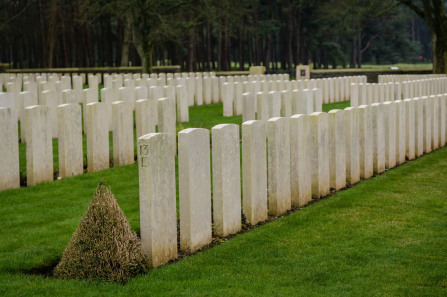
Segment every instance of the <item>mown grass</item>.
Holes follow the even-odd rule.
[[[99,180],[104,179],[110,186],[133,229],[139,231],[138,177],[136,164],[112,169],[21,189],[0,192],[0,216],[2,224],[0,233],[0,294],[6,296],[146,296],[216,296],[282,296],[286,295],[299,296],[439,296],[447,294],[447,185],[447,147],[408,163],[302,209],[290,215],[235,237],[225,243],[179,261],[148,272],[123,285],[98,281],[75,281],[59,280],[39,274],[52,267],[59,259],[89,202]]]

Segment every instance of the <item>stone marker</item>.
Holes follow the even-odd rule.
[[[233,116],[233,103],[232,88],[230,85],[230,83],[224,83],[223,86],[222,90],[223,110],[223,114],[224,118],[225,116],[230,117],[228,116]]]
[[[237,82],[233,84],[233,93],[234,91],[233,98],[234,98],[233,105],[233,115],[242,115],[243,110],[242,93],[242,84]]]
[[[254,94],[252,93],[245,93],[242,95],[243,109],[242,107],[243,112],[242,117],[242,122],[243,122],[256,119],[256,114],[255,103]]]
[[[431,134],[432,136],[431,128],[432,120],[431,110],[431,106],[430,101],[428,97],[423,97],[421,98],[423,109],[423,145],[424,153],[430,153],[432,149],[431,146]]]
[[[203,77],[203,96],[204,104],[211,104],[212,102],[212,89],[211,78],[209,77]]]
[[[438,100],[439,102],[438,96],[434,95],[433,95],[429,97],[430,104],[431,106],[432,116],[431,133],[432,131],[431,140],[431,145],[433,150],[435,150],[439,148],[439,140],[438,133],[439,135],[438,116],[438,104],[439,106]]]
[[[290,164],[291,202],[293,207],[302,207],[312,200],[311,183],[309,162],[308,137],[309,139],[308,126],[308,116],[300,114],[298,115],[293,115],[290,119]]]
[[[278,117],[280,116],[281,108],[281,95],[279,92],[275,91],[272,91],[268,93],[267,98],[267,103],[268,107],[267,107],[269,115],[269,119],[274,117]]]
[[[286,91],[281,91],[281,111],[280,113],[281,117],[288,117],[292,116],[292,92],[285,90]]]
[[[19,188],[20,186],[19,152],[18,139],[18,133],[17,116],[13,110],[9,108],[0,107],[0,159],[0,191],[8,189]],[[25,113],[21,115],[24,120],[25,117]],[[25,125],[21,124],[23,128]]]
[[[405,111],[405,107],[402,100],[398,100],[394,101],[396,113],[396,162],[397,164],[401,164],[405,163]]]
[[[142,99],[136,101],[135,109],[136,107],[135,115],[136,127],[137,139],[144,135],[151,133],[155,133],[156,129],[158,114],[157,101],[155,100]]]
[[[195,80],[195,97],[194,104],[198,106],[203,105],[203,81],[202,77],[196,77]]]
[[[26,150],[27,186],[32,186],[40,183],[53,181],[53,162],[52,139],[51,131],[49,127],[50,123],[48,119],[48,107],[44,106],[32,106],[25,109],[25,113],[26,137],[27,141]]]
[[[213,191],[213,218],[214,234],[223,237],[239,232],[241,229],[241,191],[240,166],[239,126],[234,124],[220,124],[212,128],[212,155]]]
[[[87,104],[87,119],[88,123],[87,136],[87,158],[88,172],[94,172],[109,168],[109,139],[108,126],[103,123],[108,123],[106,116],[106,106],[102,103],[96,102],[98,103],[93,103]]]
[[[178,132],[178,139],[179,143],[178,148],[179,192],[180,230],[180,249],[193,253],[202,247],[210,243],[212,239],[211,212],[211,192],[210,169],[210,147],[209,130],[198,128],[190,128]]]
[[[219,83],[219,78],[215,77],[211,77],[212,85],[212,103],[219,103],[220,101]]]
[[[163,98],[158,100],[158,132],[163,132],[168,133],[175,136],[176,134],[176,122],[175,103],[174,99]],[[172,137],[173,141],[174,152],[176,152],[176,137]]]
[[[82,135],[82,118],[80,105],[76,104],[64,104],[57,107],[57,123],[59,130],[58,144],[59,166],[59,176],[62,178],[70,177],[83,174],[83,158]]]
[[[188,122],[189,120],[189,114],[188,97],[187,90],[185,86],[186,85],[180,85],[176,86],[176,95],[177,101],[176,99],[177,105],[177,122],[181,123],[182,122]]]
[[[312,198],[319,198],[328,195],[330,191],[329,180],[329,160],[328,131],[328,117],[327,113],[315,112],[309,116],[309,120],[310,142],[309,140],[310,148],[310,164],[311,172],[312,194]]]
[[[423,139],[424,135],[423,133],[424,129],[423,118],[423,103],[421,99],[419,98],[414,98],[413,100],[415,103],[415,157],[419,157],[423,155],[424,148],[423,143]]]
[[[253,225],[266,220],[268,216],[267,211],[267,171],[266,148],[266,122],[262,121],[247,121],[242,124],[242,156],[243,208],[243,212],[248,223]]]
[[[409,160],[413,160],[415,157],[415,102],[411,99],[406,99],[403,101],[405,110],[405,143],[406,157]]]
[[[41,101],[42,105],[44,105],[48,107],[48,112],[47,114],[49,123],[49,127],[51,134],[52,138],[57,138],[58,136],[57,114],[57,105],[58,105],[56,96],[55,95],[54,91],[50,90],[46,90],[48,91],[43,91],[41,95]]]
[[[346,155],[345,118],[344,111],[335,109],[336,110],[331,110],[328,114],[329,138],[329,167],[330,183],[330,187],[336,190],[340,190],[346,186]]]
[[[275,216],[279,216],[291,209],[290,166],[290,124],[288,118],[275,117],[268,120],[267,125],[268,151],[268,178],[269,200],[269,214]]]
[[[446,95],[444,94],[442,95],[438,95],[438,123],[439,131],[438,129],[439,146],[441,147],[445,146],[446,140],[445,135],[446,137],[446,128],[445,124],[446,120],[446,111],[445,107]]]
[[[373,155],[372,142],[371,111],[370,107],[366,105],[362,105],[358,107],[358,116],[359,138],[359,148],[360,156],[359,160],[360,166],[360,177],[364,179],[370,178],[373,174]]]
[[[172,144],[172,135],[161,133],[152,133],[143,136],[138,139],[139,194],[140,210],[140,225],[142,245],[149,257],[151,266],[156,267],[166,263],[171,260],[177,258],[177,231],[176,198],[175,173],[175,159]]]
[[[256,114],[257,116],[257,120],[267,121],[269,118],[269,113],[267,101],[267,94],[263,92],[259,92],[256,94],[257,110]]]
[[[113,133],[113,148],[114,166],[121,166],[130,164],[134,163],[134,147],[133,124],[133,114],[130,102],[118,101],[112,104]]]
[[[388,169],[394,168],[396,165],[396,123],[395,116],[396,112],[394,102],[388,101],[383,103],[384,107],[383,111],[384,113],[384,119],[385,141],[385,168]]]
[[[371,105],[372,117],[372,139],[373,161],[373,171],[375,174],[379,174],[385,171],[386,164],[385,149],[385,125],[384,105],[380,103],[374,103]]]

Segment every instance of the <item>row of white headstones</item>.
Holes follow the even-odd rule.
[[[113,102],[88,103],[88,94],[92,94],[91,89],[96,88],[94,83],[90,89],[84,90],[84,128],[87,135],[87,157],[88,171],[93,172],[109,168],[109,143],[108,132],[113,131],[114,162],[115,166],[130,164],[134,162],[133,112],[135,109],[137,137],[149,133],[155,132],[158,125],[158,132],[176,133],[175,117],[176,111],[175,97],[177,97],[177,116],[185,111],[188,118],[187,90],[185,86],[176,86],[177,96],[172,92],[160,93],[157,98],[167,95],[167,97],[154,100],[140,99],[135,102],[131,100]],[[45,90],[47,83],[41,82],[41,100],[45,105],[30,107],[22,110],[24,116],[21,122],[22,141],[27,141],[27,182],[29,186],[42,182],[53,180],[53,156],[51,139],[55,137],[62,131],[59,137],[59,176],[63,178],[83,174],[82,135],[77,132],[82,126],[82,119],[79,106],[67,104],[57,105],[53,90]],[[321,89],[311,90],[285,90],[281,92],[276,91],[243,94],[243,120],[267,120],[273,117],[288,117],[294,114],[308,114],[321,111]],[[2,151],[2,167],[8,169],[3,171],[0,185],[0,189],[14,188],[19,186],[19,169],[17,136],[12,132],[17,130],[16,124],[9,122],[14,120],[14,112],[12,107],[10,112],[4,112],[5,129],[0,129],[3,134]],[[237,95],[231,96],[234,92],[228,90],[239,83],[230,81],[223,83],[224,112],[226,99],[241,98]],[[294,80],[265,84],[276,90],[281,85],[287,89],[295,84]],[[158,90],[176,90],[171,86],[152,86],[154,93]],[[114,89],[105,88],[101,90],[105,98],[115,97],[110,95]],[[256,86],[260,87],[264,84],[251,80],[252,90],[256,90]],[[21,92],[19,98],[35,97],[28,92]],[[62,94],[69,94],[73,91],[67,90]],[[90,77],[91,83],[97,77]],[[345,78],[347,82],[354,78]],[[18,103],[13,101],[12,106]],[[127,79],[128,84],[133,84]],[[30,81],[25,81],[25,86]],[[140,86],[137,88],[146,89]]]
[[[233,124],[223,124],[215,126],[211,130],[196,128],[186,129],[178,133],[178,147],[172,145],[174,136],[164,133],[151,133],[138,138],[138,153],[140,200],[140,223],[142,243],[151,260],[151,264],[155,267],[177,258],[177,214],[175,175],[175,148],[178,148],[178,158],[180,231],[180,250],[192,253],[212,242],[212,235],[224,237],[241,231],[241,210],[247,223],[254,225],[267,219],[268,215],[281,216],[294,207],[302,207],[312,200],[328,195],[331,189],[339,190],[392,168],[444,146],[446,142],[446,120],[447,94],[391,101],[327,112],[315,112],[309,115],[297,114],[290,117],[275,117],[267,121],[255,120],[244,122],[241,127],[242,135],[240,142],[239,127]]]
[[[88,171],[93,172],[109,168],[109,145],[108,132],[113,130],[114,166],[130,164],[134,162],[133,114],[135,110],[137,137],[156,131],[176,134],[176,113],[178,121],[189,121],[188,105],[197,101],[196,90],[197,82],[190,88],[187,80],[196,81],[201,78],[206,82],[207,75],[201,74],[197,77],[177,78],[176,83],[186,83],[175,87],[170,83],[170,78],[147,79],[146,83],[153,86],[134,86],[141,83],[138,79],[128,78],[124,80],[126,87],[120,87],[120,77],[104,76],[107,88],[101,89],[102,103],[98,102],[98,82],[96,76],[89,76],[90,87],[81,91],[74,89],[61,90],[61,84],[67,88],[69,81],[64,75],[59,82],[56,76],[48,76],[48,81],[44,81],[44,76],[29,77],[10,77],[6,87],[12,92],[0,93],[0,107],[10,107],[10,112],[4,111],[3,122],[9,122],[15,118],[16,110],[21,124],[21,142],[27,142],[27,185],[31,186],[39,183],[53,180],[53,165],[52,138],[58,138],[59,146],[59,177],[63,178],[83,174],[82,137],[77,132],[83,125],[87,138],[87,157]],[[244,121],[255,119],[265,120],[278,116],[288,116],[299,113],[309,114],[315,111],[321,111],[322,101],[320,89],[290,91],[291,86],[302,87],[316,85],[315,81],[302,82],[288,81],[253,81],[268,76],[249,76],[247,77],[229,77],[224,80],[218,78],[223,86],[224,111],[229,102],[237,114],[243,114]],[[6,152],[3,156],[2,167],[7,168],[0,179],[0,190],[18,187],[20,183],[16,136],[12,132],[17,130],[15,123],[3,125],[14,129],[0,129],[4,137],[12,140],[3,142],[2,151]],[[240,94],[240,86],[245,86],[244,91],[260,89],[267,92],[249,93]],[[69,106],[79,102],[83,103],[83,117],[79,115],[79,106]],[[20,93],[22,81],[26,91]],[[133,94],[152,99],[140,99]],[[74,81],[80,81],[81,77],[74,76]],[[192,101],[187,93],[193,93]],[[288,89],[279,93],[282,87]],[[238,103],[243,96],[243,104]],[[269,79],[283,78],[273,76]],[[364,77],[356,78],[360,82]],[[115,101],[118,97],[123,101]]]

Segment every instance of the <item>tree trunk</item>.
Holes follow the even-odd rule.
[[[446,69],[447,53],[447,33],[445,32],[439,32],[438,34],[434,33],[432,35],[433,67],[433,73],[438,74],[442,74],[446,73],[447,67]]]
[[[125,67],[129,66],[129,49],[131,42],[131,22],[126,18],[125,18],[123,26],[123,41],[122,46],[121,57],[120,66]]]

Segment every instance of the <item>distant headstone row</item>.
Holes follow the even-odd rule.
[[[338,190],[383,172],[445,145],[447,136],[446,127],[447,94],[409,99],[390,101],[331,111],[327,113],[295,114],[289,117],[273,117],[266,121],[250,120],[243,123],[240,138],[238,125],[220,124],[209,130],[191,128],[178,132],[178,157],[180,232],[180,251],[193,252],[211,243],[213,231],[215,236],[227,236],[241,231],[241,210],[247,223],[254,225],[267,219],[268,215],[281,216],[293,207],[302,207],[312,200],[328,195],[332,189]],[[159,266],[177,257],[176,178],[174,150],[172,144],[173,134],[151,133],[138,138],[138,155],[140,198],[140,223],[142,243],[150,258],[153,266]]]

